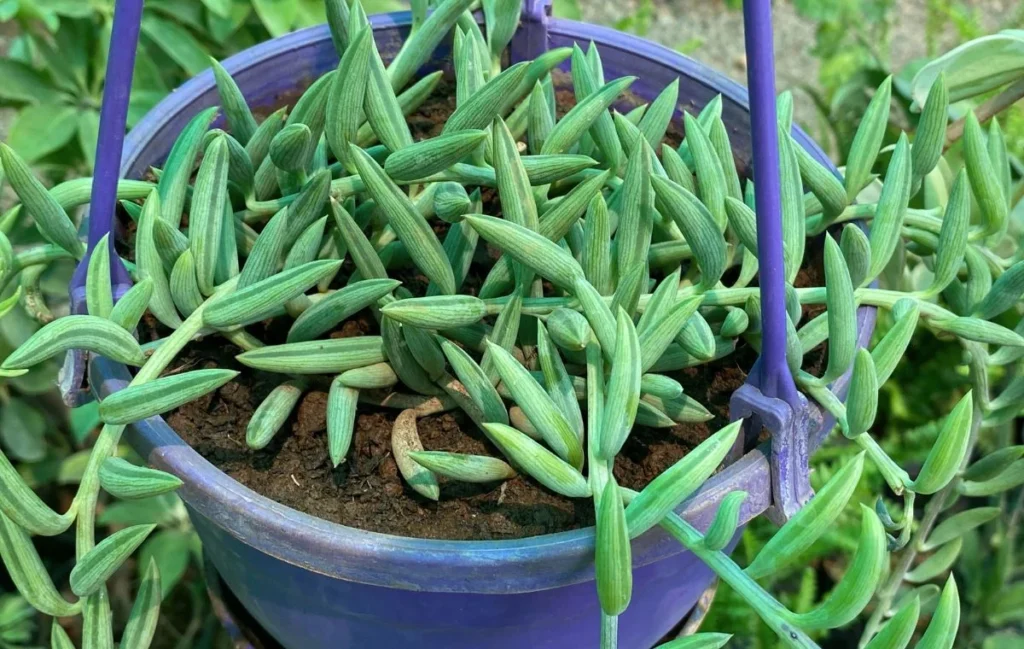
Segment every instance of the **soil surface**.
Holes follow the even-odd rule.
[[[332,469],[327,447],[326,430],[327,379],[316,379],[272,442],[263,450],[253,451],[246,446],[246,428],[256,408],[283,379],[281,375],[246,370],[234,359],[240,350],[212,336],[189,346],[171,372],[217,367],[245,370],[233,383],[166,416],[168,422],[186,442],[231,477],[275,501],[326,520],[367,530],[411,537],[446,539],[514,539],[580,528],[595,523],[590,499],[571,500],[553,493],[525,475],[503,483],[473,485],[440,479],[442,495],[437,503],[421,497],[406,485],[391,454],[391,431],[399,411],[361,405],[356,422],[353,443],[345,462]],[[614,472],[620,484],[639,490],[728,421],[728,402],[756,357],[752,349],[743,348],[723,360],[673,373],[687,395],[705,405],[716,417],[710,422],[659,429],[636,427],[617,458]],[[460,410],[420,418],[417,429],[425,449],[497,456],[501,454]],[[416,139],[436,136],[454,109],[453,85],[447,80],[409,120]],[[379,334],[377,323],[367,310],[340,324],[329,336],[346,337]],[[473,293],[499,252],[483,248],[467,282],[466,292]],[[267,322],[249,329],[268,344],[284,342],[286,322]],[[414,295],[423,295],[428,281],[412,267],[392,271]],[[486,213],[500,215],[500,203],[492,190],[483,195]],[[557,92],[560,114],[575,105],[571,92]],[[801,285],[820,285],[820,278],[813,269],[801,275]],[[337,281],[341,286],[353,269],[348,261]],[[682,130],[674,125],[669,141],[681,139]],[[447,225],[440,222],[434,230],[442,239]],[[294,95],[280,101],[295,101]]]

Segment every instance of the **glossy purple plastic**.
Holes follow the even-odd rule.
[[[317,519],[266,499],[226,476],[183,442],[158,416],[129,428],[127,440],[155,466],[179,475],[185,483],[180,491],[209,557],[227,584],[255,619],[287,649],[394,648],[413,646],[425,649],[597,648],[599,606],[593,582],[593,528],[515,541],[465,542],[418,540],[366,532]],[[528,0],[523,26],[512,46],[513,58],[536,54],[540,49],[595,41],[601,50],[608,78],[631,74],[640,77],[631,90],[647,101],[674,79],[681,78],[680,106],[695,112],[719,93],[723,95],[723,114],[739,165],[748,170],[751,160],[746,92],[738,85],[670,49],[602,27],[543,17],[544,0]],[[634,541],[634,599],[620,621],[620,648],[647,649],[687,613],[713,577],[708,569],[658,528]],[[252,105],[270,105],[279,94],[334,67],[337,61],[326,26],[298,32],[257,46],[224,62]],[[164,158],[184,124],[199,111],[218,102],[212,75],[208,71],[184,85],[158,106],[128,135],[122,175],[136,178]],[[786,457],[790,442],[771,448],[767,444],[744,455],[707,482],[679,511],[700,529],[708,526],[723,495],[739,488],[748,492],[741,519],[743,524],[772,506],[772,472],[768,458]],[[408,28],[408,13],[373,17],[375,36],[383,53],[395,53]],[[90,367],[93,389],[102,397],[125,386],[130,377],[125,367],[95,358]],[[777,420],[794,418],[785,401],[766,399],[751,386],[747,405],[750,412],[774,413]],[[810,404],[802,455],[832,426],[829,417]],[[795,129],[797,141],[826,165],[829,160],[805,134]],[[873,312],[861,310],[862,343],[873,327]]]

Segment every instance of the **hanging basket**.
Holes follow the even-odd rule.
[[[333,524],[276,503],[235,482],[188,446],[160,417],[131,425],[126,439],[153,465],[180,477],[185,484],[180,491],[208,557],[228,587],[256,621],[288,649],[309,649],[416,646],[422,649],[535,649],[597,646],[599,607],[593,580],[594,528],[511,541],[444,541],[401,538]],[[527,0],[523,23],[510,48],[513,60],[531,58],[548,48],[595,41],[601,52],[609,77],[636,75],[632,92],[646,102],[677,77],[681,82],[679,106],[695,113],[719,93],[723,98],[723,115],[740,169],[751,168],[750,122],[745,89],[687,57],[643,39],[599,26],[552,18],[544,0]],[[741,514],[742,524],[767,511],[784,518],[811,495],[807,480],[807,454],[832,427],[833,419],[805,399],[794,405],[764,396],[753,382],[740,389],[733,400],[733,418],[749,416],[755,437],[762,424],[773,433],[773,440],[736,458],[681,507],[680,514],[702,530],[710,523],[722,497],[737,489],[749,493]],[[714,578],[710,569],[656,527],[633,542],[634,599],[619,621],[619,646],[625,649],[647,649],[684,618]],[[271,105],[281,95],[337,66],[337,56],[325,25],[274,39],[234,56],[224,63],[252,106]],[[211,71],[183,85],[151,111],[128,136],[122,166],[122,176],[136,179],[163,160],[184,125],[201,110],[220,103]],[[384,57],[397,53],[411,22],[409,13],[373,16],[374,36]],[[124,387],[130,378],[125,367],[97,357],[90,364],[91,387],[101,398]],[[804,132],[794,128],[795,141],[831,169],[827,157]],[[874,309],[862,308],[858,320],[861,345],[867,342],[874,325]],[[447,53],[441,46],[432,65],[441,66]]]

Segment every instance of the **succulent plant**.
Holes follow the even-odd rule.
[[[712,419],[708,409],[685,393],[671,374],[761,343],[753,184],[737,172],[718,98],[696,116],[685,115],[686,139],[676,148],[665,140],[679,97],[675,82],[649,104],[623,115],[614,109],[634,79],[605,80],[597,48],[559,49],[503,69],[501,57],[519,21],[518,2],[486,2],[486,38],[469,12],[472,0],[445,0],[421,19],[395,59],[385,66],[358,0],[345,12],[330,0],[331,29],[340,65],[311,84],[294,106],[258,122],[227,71],[213,63],[223,108],[201,111],[183,130],[154,182],[122,180],[117,192],[137,225],[134,264],[118,258],[106,239],[91,252],[86,290],[89,313],[49,322],[0,364],[0,376],[11,377],[70,349],[83,349],[138,368],[130,385],[99,405],[103,426],[72,508],[60,515],[40,500],[0,454],[0,552],[19,590],[35,608],[52,615],[83,614],[95,647],[112,647],[104,581],[152,529],[135,525],[95,544],[92,518],[100,488],[122,499],[162,494],[178,485],[174,477],[111,457],[126,425],[179,407],[235,379],[236,372],[218,369],[163,373],[196,337],[220,336],[239,348],[243,367],[280,374],[280,383],[253,414],[246,441],[254,450],[268,445],[310,385],[328,382],[327,443],[333,464],[345,462],[360,402],[398,408],[391,449],[407,485],[426,498],[439,498],[438,476],[469,482],[499,482],[523,472],[563,497],[593,499],[597,513],[596,582],[602,609],[602,647],[616,647],[616,621],[631,599],[630,539],[659,524],[740,593],[787,647],[816,647],[806,632],[848,624],[868,605],[887,568],[888,550],[909,543],[916,495],[992,493],[1021,483],[1018,456],[983,460],[960,478],[982,421],[979,409],[1009,406],[1009,397],[966,396],[946,419],[928,459],[913,480],[870,436],[879,393],[918,327],[961,339],[976,366],[1019,363],[1024,337],[991,320],[1021,302],[1024,267],[985,247],[1007,227],[1008,188],[998,129],[986,134],[968,118],[964,170],[954,177],[942,155],[948,102],[941,76],[932,88],[913,147],[904,135],[895,146],[883,181],[873,177],[888,114],[890,81],[882,83],[861,124],[843,178],[838,178],[793,142],[786,110],[779,126],[788,322],[787,354],[798,386],[837,418],[839,430],[863,451],[794,516],[744,571],[727,556],[745,494],[726,496],[710,529],[703,533],[673,513],[721,464],[741,433],[741,420],[722,428],[637,493],[617,485],[611,467],[634,425],[665,426]],[[850,498],[868,458],[905,503],[902,520],[863,508],[861,542],[845,576],[819,608],[796,614],[778,602],[755,581],[789,564],[824,534]],[[67,183],[47,191],[11,149],[0,144],[0,162],[22,203],[5,222],[29,215],[49,244],[16,253],[0,238],[0,282],[20,278],[22,295],[31,294],[34,267],[87,254],[68,211],[88,199],[87,185]],[[441,73],[412,78],[453,29],[457,107],[438,136],[415,142],[406,118],[435,90]],[[505,457],[472,456],[425,449],[417,432],[417,418],[459,407]],[[79,563],[70,576],[76,602],[67,602],[43,570],[29,535],[58,535],[75,524]],[[907,292],[876,288],[875,280],[906,254],[928,261],[935,278],[927,290]],[[949,647],[957,631],[956,585],[950,577],[921,647]],[[160,576],[150,568],[129,627],[132,648],[149,645]],[[857,348],[857,305],[872,305],[890,313],[892,324],[870,351]],[[916,600],[909,600],[868,646],[903,647],[917,621]],[[323,337],[341,322],[368,308],[378,320],[381,334],[337,339]],[[823,235],[825,287],[792,287],[807,255]],[[556,119],[553,69],[569,60],[576,106]],[[485,243],[500,252],[475,295],[464,284]],[[286,343],[266,344],[245,328],[271,318],[289,323]],[[145,346],[131,336],[146,311],[173,333]],[[138,283],[116,301],[110,287],[110,267],[126,264]],[[804,354],[828,340],[827,365],[820,377],[800,368]],[[394,276],[408,266],[429,280],[417,295]],[[485,214],[481,190],[496,188],[502,218]],[[944,194],[924,207],[909,207],[912,196],[941,187]],[[847,372],[853,372],[845,405],[829,384]],[[802,305],[823,305],[823,313],[800,326]],[[728,637],[711,636],[701,646],[721,646]],[[210,130],[221,109],[228,125]],[[972,193],[981,219],[972,224]]]

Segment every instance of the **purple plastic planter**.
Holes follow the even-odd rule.
[[[419,647],[423,649],[587,649],[598,646],[599,607],[593,582],[593,528],[504,542],[455,542],[412,539],[367,532],[323,521],[266,499],[223,474],[182,441],[158,416],[129,428],[128,441],[154,465],[177,475],[185,482],[181,492],[210,561],[251,615],[287,649]],[[717,94],[724,96],[723,115],[740,166],[751,166],[750,124],[744,89],[687,57],[644,40],[601,27],[545,17],[545,0],[527,0],[523,25],[512,45],[513,58],[531,57],[546,48],[594,41],[601,49],[608,78],[629,74],[640,77],[631,90],[648,101],[675,78],[681,79],[680,107],[696,112]],[[680,508],[681,515],[702,529],[709,524],[723,495],[737,489],[748,491],[741,522],[773,509],[781,519],[808,496],[806,454],[832,426],[831,419],[812,404],[796,410],[786,400],[765,398],[753,382],[736,392],[733,416],[751,415],[754,427],[763,424],[782,436],[779,443],[767,444],[736,459]],[[635,598],[620,620],[620,648],[647,649],[685,616],[713,577],[709,569],[657,528],[633,542]],[[252,105],[271,105],[281,93],[336,66],[337,59],[326,26],[298,32],[254,47],[224,62]],[[159,164],[188,120],[202,109],[219,103],[212,74],[207,72],[183,85],[149,114],[129,135],[121,169],[124,177],[140,177],[150,165]],[[411,21],[408,13],[373,17],[375,38],[384,54],[397,52]],[[125,367],[95,358],[90,367],[93,389],[101,398],[124,387],[130,377]],[[804,133],[796,129],[796,141],[826,165],[829,160]],[[874,311],[862,309],[859,320],[862,345],[873,330]]]

